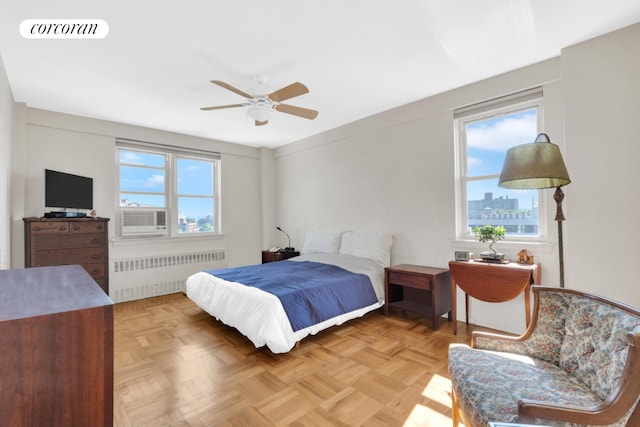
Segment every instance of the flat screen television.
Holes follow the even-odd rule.
[[[71,174],[52,170],[45,169],[45,207],[50,208],[59,208],[66,209],[70,208],[79,209],[93,209],[93,179],[91,178]]]

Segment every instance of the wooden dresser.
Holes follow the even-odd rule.
[[[4,426],[91,426],[100,427],[113,426],[113,412],[114,332],[113,303],[80,265],[0,270],[0,404],[0,424]]]
[[[109,291],[108,269],[108,218],[59,218],[23,218],[25,226],[25,267],[32,267],[80,264],[108,295]]]

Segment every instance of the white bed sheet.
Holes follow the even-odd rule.
[[[197,273],[189,277],[186,282],[187,296],[209,314],[225,324],[234,327],[249,339],[257,348],[265,345],[274,353],[286,353],[294,347],[296,342],[311,334],[315,334],[329,327],[341,324],[348,320],[359,317],[382,306],[384,302],[384,267],[373,261],[348,255],[326,254],[308,254],[288,259],[292,261],[310,261],[332,264],[356,273],[366,274],[370,278],[378,300],[375,304],[337,316],[312,326],[294,332],[279,299],[274,295],[254,287],[224,280],[204,272]]]

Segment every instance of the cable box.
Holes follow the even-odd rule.
[[[52,211],[44,214],[45,219],[46,218],[84,218],[88,216],[84,213],[80,212],[72,212],[56,211]]]

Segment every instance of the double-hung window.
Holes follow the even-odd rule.
[[[118,197],[119,216],[118,231],[120,236],[128,237],[198,235],[220,234],[219,201],[218,191],[219,177],[219,155],[214,153],[126,141],[117,141]]]
[[[473,228],[488,225],[505,227],[506,239],[518,241],[540,240],[546,236],[546,222],[540,212],[540,190],[523,190],[505,189],[498,186],[498,181],[507,150],[516,145],[533,142],[540,131],[542,119],[542,89],[533,89],[528,91],[456,110],[454,114],[455,134],[457,153],[456,215],[457,235],[459,239],[474,239]]]

